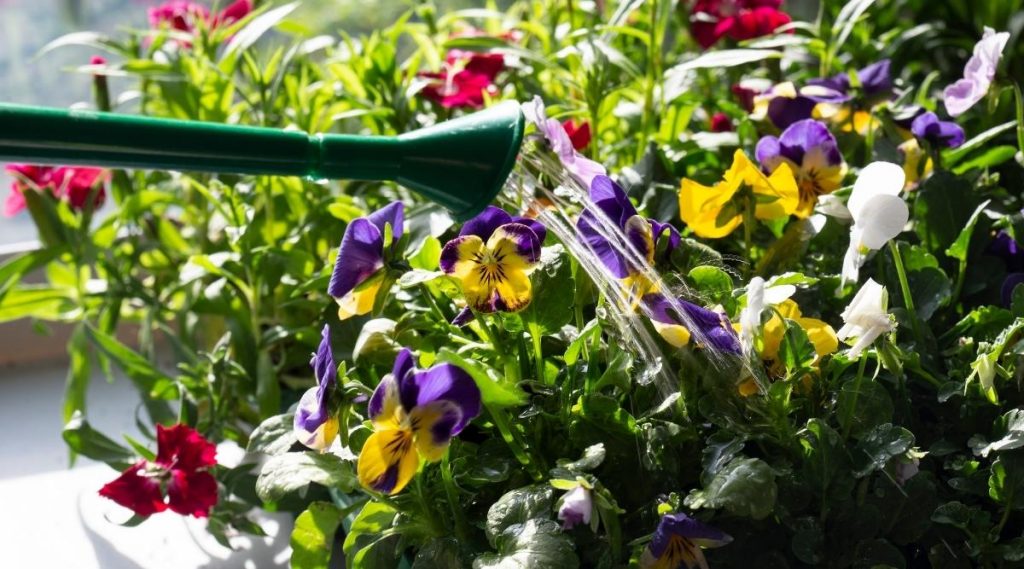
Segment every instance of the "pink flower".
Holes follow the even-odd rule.
[[[421,72],[418,76],[432,80],[421,91],[423,96],[440,104],[445,108],[478,108],[483,106],[485,93],[489,95],[497,95],[497,88],[494,84],[494,79],[504,68],[504,57],[500,54],[483,54],[453,49],[448,55],[443,70],[439,72]]]
[[[997,68],[1006,45],[1010,37],[1008,32],[996,33],[993,29],[986,27],[982,39],[976,44],[972,55],[965,67],[963,78],[946,87],[943,94],[944,103],[950,116],[956,117],[967,111],[985,96],[994,80]]]
[[[719,133],[724,132],[730,132],[734,129],[730,117],[723,112],[717,112],[711,117],[710,124],[710,128],[711,132]]]
[[[218,488],[216,480],[208,469],[216,465],[216,447],[196,431],[182,423],[169,428],[157,424],[158,453],[154,462],[141,460],[126,469],[118,478],[107,484],[99,491],[100,495],[110,499],[144,517],[169,509],[181,515],[191,515],[198,518],[208,517],[209,511],[218,501]],[[165,503],[162,488],[166,488],[167,499]]]
[[[589,122],[586,121],[579,123],[571,119],[563,122],[562,126],[571,141],[573,149],[580,152],[585,149],[590,143],[592,136]]]
[[[792,21],[789,15],[779,9],[783,0],[697,0],[691,10],[690,28],[694,37],[703,48],[709,48],[725,36],[737,41],[752,39],[771,34],[779,27]]]
[[[158,29],[165,24],[175,30],[194,34],[198,22],[202,21],[212,28],[231,24],[242,19],[252,12],[253,8],[252,0],[237,0],[219,13],[211,16],[208,8],[204,5],[182,0],[173,0],[149,10],[149,21],[152,28]]]
[[[4,168],[15,180],[5,201],[4,214],[9,217],[15,215],[26,207],[23,192],[28,191],[48,191],[57,198],[68,202],[73,209],[84,209],[91,195],[95,195],[92,206],[98,208],[105,202],[105,189],[103,185],[107,178],[107,171],[100,169],[84,167],[55,167],[12,164]]]

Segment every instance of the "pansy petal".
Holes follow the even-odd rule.
[[[888,59],[883,59],[858,71],[857,75],[863,91],[865,95],[872,96],[882,94],[892,90],[892,81],[890,69],[892,62]]]
[[[399,383],[394,374],[387,374],[378,384],[368,402],[368,416],[377,428],[396,428],[400,419],[398,411],[401,405],[399,394]]]
[[[404,230],[404,203],[395,201],[368,215],[366,219],[376,226],[383,236],[386,224],[391,224],[393,239],[396,241],[402,237]]]
[[[409,376],[408,380],[402,383],[400,395],[402,405],[413,412],[418,408],[442,401],[451,402],[460,412],[459,421],[452,425],[451,435],[456,435],[474,418],[479,415],[481,408],[481,393],[474,380],[460,367],[447,363],[442,363]]]
[[[684,326],[677,324],[666,324],[652,319],[652,324],[658,334],[670,345],[677,348],[682,348],[689,344],[691,337],[690,331]]]
[[[622,187],[606,176],[597,176],[592,180],[589,191],[589,196],[596,206],[604,212],[606,216],[621,227],[627,219],[638,214]]]
[[[817,103],[808,97],[798,96],[794,98],[782,97],[776,97],[768,103],[767,112],[767,116],[777,128],[783,129],[800,120],[811,118],[815,107]]]
[[[587,246],[601,262],[614,278],[624,278],[629,275],[629,266],[621,253],[605,235],[608,231],[612,231],[607,223],[603,223],[596,213],[588,208],[581,213],[577,223],[577,230],[583,241]]]
[[[164,511],[168,508],[163,499],[158,479],[144,475],[146,461],[139,461],[127,469],[117,478],[100,489],[99,494],[133,511],[137,515],[145,517]]]
[[[792,169],[789,164],[782,162],[767,179],[758,170],[757,175],[759,179],[752,183],[754,193],[771,198],[771,201],[759,201],[755,207],[755,215],[758,219],[771,220],[788,216],[796,211],[800,202],[800,192]]]
[[[473,262],[475,258],[483,253],[485,248],[485,242],[479,237],[475,235],[466,235],[455,238],[446,243],[442,250],[439,265],[442,272],[460,278],[464,278],[466,272],[473,270],[474,266]]]
[[[384,494],[396,494],[405,487],[416,473],[419,463],[418,455],[414,447],[413,433],[405,429],[387,429],[372,433],[364,444],[358,458],[357,471],[359,481],[365,487]]]
[[[519,262],[523,262],[523,268],[534,264],[540,259],[541,249],[541,243],[535,232],[527,226],[517,223],[510,223],[499,227],[487,241],[487,248],[493,253],[500,264],[508,262],[519,268]],[[508,259],[510,254],[519,259]]]
[[[218,485],[213,475],[208,472],[200,472],[175,469],[171,471],[171,478],[167,488],[169,509],[181,515],[190,515],[197,518],[207,518],[210,510],[218,501]]]
[[[641,258],[645,260],[648,265],[654,264],[654,251],[655,245],[651,226],[646,219],[638,215],[636,215],[628,219],[623,229],[627,240]],[[637,272],[640,267],[636,267],[632,272]]]
[[[820,357],[831,354],[838,350],[839,342],[834,329],[828,324],[822,320],[811,318],[797,318],[796,321],[804,330],[815,349],[816,354]]]
[[[854,219],[862,218],[861,211],[868,202],[872,200],[874,196],[881,195],[897,196],[903,190],[906,178],[903,169],[898,165],[891,163],[878,161],[867,165],[860,171],[847,204],[849,210]]]
[[[366,218],[357,218],[350,223],[346,230],[340,246],[337,259],[327,292],[334,298],[342,298],[383,266],[383,237],[379,228]]]
[[[733,541],[732,537],[721,531],[707,525],[685,514],[677,513],[664,515],[655,533],[655,537],[676,535],[692,541],[702,547],[711,548],[723,546]]]
[[[378,294],[385,281],[383,270],[376,273],[372,274],[355,288],[336,300],[338,307],[338,318],[342,321],[355,316],[360,316],[370,313],[375,305]]]
[[[522,270],[509,271],[506,277],[493,283],[491,295],[487,301],[481,304],[488,307],[490,312],[498,311],[505,312],[515,312],[525,309],[532,300],[532,285],[528,275]],[[481,307],[477,309],[483,311]]]
[[[547,235],[547,230],[543,223],[535,219],[521,216],[513,216],[511,222],[527,226],[532,230],[533,230],[539,242],[543,245]]]
[[[415,434],[416,447],[419,454],[425,461],[432,462],[439,460],[443,455],[451,439],[468,421],[463,414],[458,404],[448,400],[439,400],[428,404],[417,406],[410,416],[410,423]]]
[[[475,235],[481,238],[482,240],[487,241],[498,227],[513,222],[512,216],[502,209],[494,206],[487,206],[482,212],[465,223],[459,233],[460,236],[471,235]]]
[[[892,238],[901,233],[909,218],[909,211],[905,201],[897,196],[887,195],[877,195],[861,207],[860,216],[856,216],[856,225],[861,231],[858,246],[874,250],[879,249]]]
[[[649,219],[656,249],[663,239],[667,241],[666,252],[669,253],[681,244],[681,237],[679,231],[669,223],[662,223],[653,219]]]
[[[755,158],[766,170],[771,171],[777,165],[781,152],[780,138],[770,135],[761,138],[758,142],[755,151]]]
[[[681,184],[679,199],[680,217],[698,236],[706,238],[720,238],[729,235],[743,220],[738,208],[734,215],[723,215],[723,209],[739,189],[742,179],[727,180],[712,187],[705,186],[689,179],[684,179]]]

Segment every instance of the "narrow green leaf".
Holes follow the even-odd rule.
[[[290,544],[292,548],[291,567],[295,569],[328,569],[334,542],[334,537],[342,520],[342,510],[333,504],[324,502],[314,502],[297,518],[291,536]]]

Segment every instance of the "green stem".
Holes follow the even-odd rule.
[[[905,307],[911,320],[912,330],[919,349],[923,349],[924,346],[923,337],[911,294],[909,283],[902,257],[897,244],[895,241],[890,241],[889,245],[894,261],[904,301]]]
[[[1024,93],[1019,85],[1016,81],[1012,81],[1015,98],[1015,107],[1017,122],[1017,128],[1018,150],[1024,154]]]
[[[535,326],[531,326],[530,336],[531,334],[532,344],[536,366],[537,379],[539,381],[547,383],[545,379],[542,340],[542,335],[539,330],[537,330]]]
[[[458,495],[458,491],[453,479],[453,474],[449,461],[450,451],[450,447],[443,455],[440,467],[445,492],[453,515],[456,538],[462,543],[466,543],[468,538],[468,525],[464,515]]]
[[[845,421],[846,426],[843,430],[843,439],[848,439],[852,423],[852,419],[855,413],[856,408],[861,386],[866,368],[867,358],[866,354],[861,354],[856,377],[854,381],[855,385],[853,396],[853,400],[846,414]]]

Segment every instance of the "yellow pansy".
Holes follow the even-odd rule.
[[[725,173],[722,181],[709,188],[690,179],[682,180],[679,196],[680,216],[698,236],[706,238],[720,238],[728,235],[743,222],[743,204],[734,199],[743,188],[749,188],[755,199],[754,217],[764,220],[772,220],[782,218],[792,214],[799,204],[799,190],[791,168],[786,164],[781,164],[770,176],[766,176],[741,150],[736,150],[731,168]]]
[[[803,317],[799,308],[795,301],[788,299],[775,306],[775,312],[763,328],[761,356],[764,360],[775,361],[778,357],[779,349],[785,333],[785,325],[783,318],[794,321],[805,331],[819,358],[835,352],[839,346],[838,339],[834,330],[830,325],[818,319]]]

